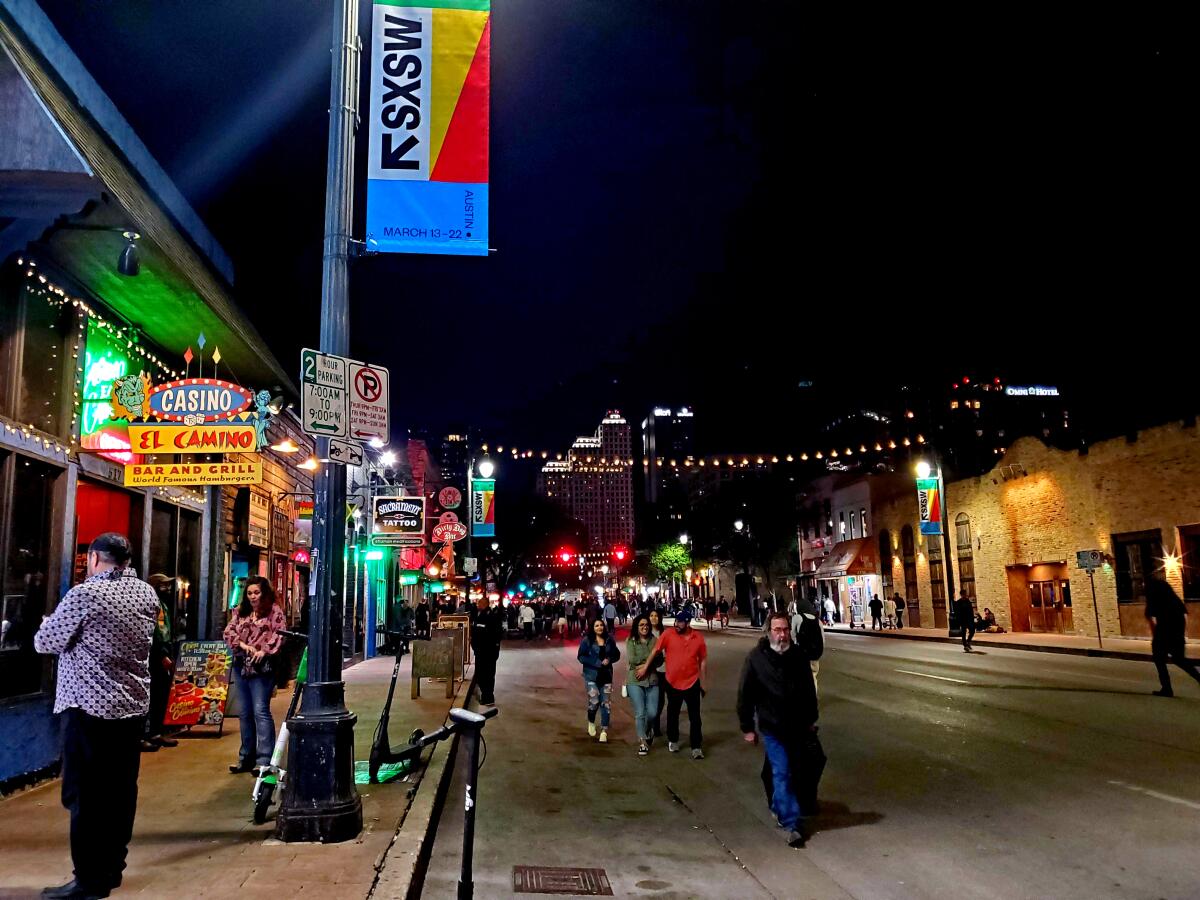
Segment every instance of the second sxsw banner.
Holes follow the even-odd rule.
[[[490,54],[490,0],[426,0],[415,5],[408,0],[374,0],[373,13],[367,207],[367,232],[372,248],[384,252],[484,255],[488,253],[488,158]]]

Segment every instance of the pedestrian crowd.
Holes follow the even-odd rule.
[[[73,880],[42,895],[59,898],[105,897],[121,884],[136,808],[140,754],[177,745],[162,725],[173,665],[169,577],[154,575],[143,582],[132,567],[132,548],[125,536],[109,533],[98,536],[87,549],[87,578],[68,592],[33,637],[37,652],[59,656],[54,710],[63,716],[62,802],[69,812]],[[727,625],[730,606],[723,597],[693,602],[650,597],[643,601],[597,595],[570,602],[560,596],[494,608],[486,598],[469,607],[464,598],[421,600],[406,619],[420,639],[442,615],[469,616],[481,703],[493,705],[496,668],[503,637],[517,635],[527,641],[580,635],[577,655],[584,687],[588,736],[608,744],[617,666],[624,660],[621,694],[630,702],[639,756],[646,756],[661,736],[665,708],[667,752],[681,751],[681,715],[686,708],[691,759],[704,760],[702,706],[709,684],[708,647],[693,622],[702,615],[708,629]],[[818,736],[820,660],[824,649],[823,627],[837,615],[829,597],[818,607],[802,596],[786,608],[773,596],[761,610],[765,633],[747,653],[738,680],[736,715],[745,743],[763,746],[762,780],[768,806],[791,846],[805,845],[805,819],[817,811],[817,787],[827,761]],[[240,749],[230,773],[251,772],[270,764],[276,734],[269,703],[276,685],[288,677],[284,640],[286,621],[269,580],[254,575],[245,581],[240,603],[231,611],[223,636],[233,658],[232,676],[240,701]],[[1152,649],[1163,698],[1175,696],[1167,665],[1171,662],[1200,684],[1200,668],[1185,656],[1186,606],[1166,580],[1147,578],[1145,613],[1153,634]],[[990,608],[977,613],[974,600],[963,589],[951,607],[968,653],[976,631],[999,628]],[[905,603],[897,594],[882,601],[874,595],[868,604],[874,628],[904,628]],[[616,631],[633,619],[622,650]]]

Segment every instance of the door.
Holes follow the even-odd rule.
[[[1074,632],[1069,580],[1063,579],[1029,582],[1030,618],[1030,630],[1034,632],[1069,634]]]

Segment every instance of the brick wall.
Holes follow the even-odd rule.
[[[1011,629],[1013,620],[1009,597],[1011,575],[1014,590],[1023,590],[1025,566],[1065,561],[1073,603],[1073,632],[1090,636],[1096,635],[1096,621],[1087,574],[1075,564],[1076,551],[1090,549],[1113,553],[1113,534],[1160,529],[1164,554],[1179,556],[1178,527],[1200,522],[1200,434],[1196,428],[1172,424],[1142,431],[1132,443],[1122,437],[1093,445],[1087,454],[1054,450],[1033,438],[1018,439],[989,474],[948,484],[946,494],[956,586],[960,578],[955,549],[955,519],[963,512],[970,518],[978,607],[991,607],[1001,625]],[[916,487],[873,501],[874,530],[889,529],[894,547],[898,547],[903,524],[917,526]],[[1111,565],[1094,574],[1101,631],[1106,636],[1122,635],[1122,617],[1117,598],[1115,571]],[[926,548],[918,536],[918,576],[922,625],[933,624]],[[1125,634],[1148,635],[1140,609],[1125,607]],[[1177,566],[1162,570],[1168,580],[1182,595],[1182,574]],[[903,585],[902,567],[893,557],[893,580],[898,587]],[[1197,614],[1189,617],[1192,628],[1200,627]]]

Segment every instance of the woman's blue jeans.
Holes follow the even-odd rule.
[[[641,686],[631,683],[627,683],[626,687],[629,698],[633,707],[636,724],[637,735],[639,739],[645,741],[650,739],[652,724],[658,713],[658,707],[660,687],[656,684],[648,686]]]
[[[601,728],[606,730],[610,723],[612,683],[601,685],[594,681],[585,680],[588,702],[588,722],[595,722],[597,710],[599,709]]]
[[[269,765],[274,748],[275,730],[270,704],[274,683],[274,675],[244,676],[235,666],[234,677],[239,689],[241,746],[239,760],[243,765],[252,762],[259,766]]]

